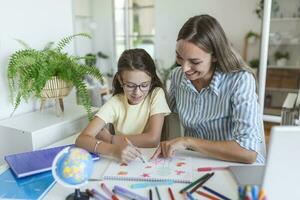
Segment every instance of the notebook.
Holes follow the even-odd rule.
[[[48,191],[52,188],[55,183],[55,181],[52,175],[51,171],[38,174],[33,176],[29,176],[24,178],[20,178],[20,179],[15,177],[10,169],[7,169],[6,171],[1,174],[0,175],[0,198],[3,199],[42,199]]]
[[[68,146],[74,146],[74,144],[70,144],[72,145],[67,145],[51,148],[46,149],[27,152],[16,154],[8,155],[4,157],[6,161],[12,170],[15,175],[19,178],[24,177],[35,174],[51,170],[52,163],[56,155],[64,148]],[[95,154],[91,154],[93,158],[93,160],[98,160],[99,156]]]
[[[192,179],[192,168],[190,158],[186,157],[182,157],[176,156],[176,157],[164,159],[165,158],[159,158],[153,161],[149,161],[146,164],[137,159],[127,164],[119,163],[113,160],[103,175],[103,179],[114,180],[140,181],[172,181],[178,183],[190,183]]]

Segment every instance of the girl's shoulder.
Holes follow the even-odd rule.
[[[152,99],[159,95],[164,95],[165,94],[163,89],[160,87],[156,87],[156,89],[155,87],[151,93],[151,99]]]

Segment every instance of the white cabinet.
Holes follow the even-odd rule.
[[[2,164],[4,155],[39,149],[43,147],[47,146],[55,142],[73,134],[82,131],[86,126],[88,122],[87,114],[83,106],[75,105],[65,105],[65,110],[63,116],[59,117],[56,116],[54,108],[49,108],[44,110],[43,112],[37,111],[13,117],[0,121],[0,164]],[[97,111],[97,108],[91,108],[94,113]]]

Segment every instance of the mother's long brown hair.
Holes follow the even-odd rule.
[[[216,59],[216,67],[223,72],[233,72],[242,70],[246,70],[254,75],[253,71],[243,60],[239,54],[235,52],[229,43],[227,38],[223,29],[216,19],[208,15],[200,15],[189,18],[185,23],[180,30],[176,41],[185,40],[194,44],[208,53],[211,53]]]

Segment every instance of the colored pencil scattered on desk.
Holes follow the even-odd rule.
[[[95,189],[91,189],[92,194],[93,192],[93,197],[97,198],[95,199],[104,200],[109,200],[111,199],[107,197],[102,194]]]
[[[111,197],[112,200],[119,200],[116,195],[111,192],[107,186],[103,183],[102,182],[100,186],[104,192],[110,197]]]
[[[150,200],[154,199],[152,197],[152,189],[150,189],[149,192],[149,200]]]
[[[149,200],[148,197],[145,197],[129,190],[127,190],[127,189],[120,186],[115,185],[113,191],[114,193],[130,199],[141,200]]]
[[[158,199],[161,200],[161,197],[159,191],[157,187],[155,187],[155,189]]]
[[[186,192],[186,194],[189,200],[195,200],[195,199],[190,192]]]
[[[188,185],[179,191],[179,193],[183,193],[187,191],[189,189],[197,184],[208,176],[209,176],[209,173],[208,173],[204,175],[198,179]]]
[[[208,198],[206,199],[214,200],[218,200],[220,199],[216,197],[204,192],[200,191],[196,191],[196,193],[202,196]]]
[[[227,167],[201,167],[196,170],[199,172],[203,172],[212,171],[221,170],[225,170],[229,168]]]
[[[224,200],[229,200],[231,199],[227,197],[212,189],[206,186],[201,187],[208,192]]]
[[[199,188],[203,185],[204,185],[204,183],[208,181],[214,174],[214,173],[215,172],[211,173],[204,179],[199,182],[190,192],[192,194],[193,193]]]
[[[175,200],[174,195],[171,188],[169,186],[168,188],[168,192],[170,196],[171,200]]]

